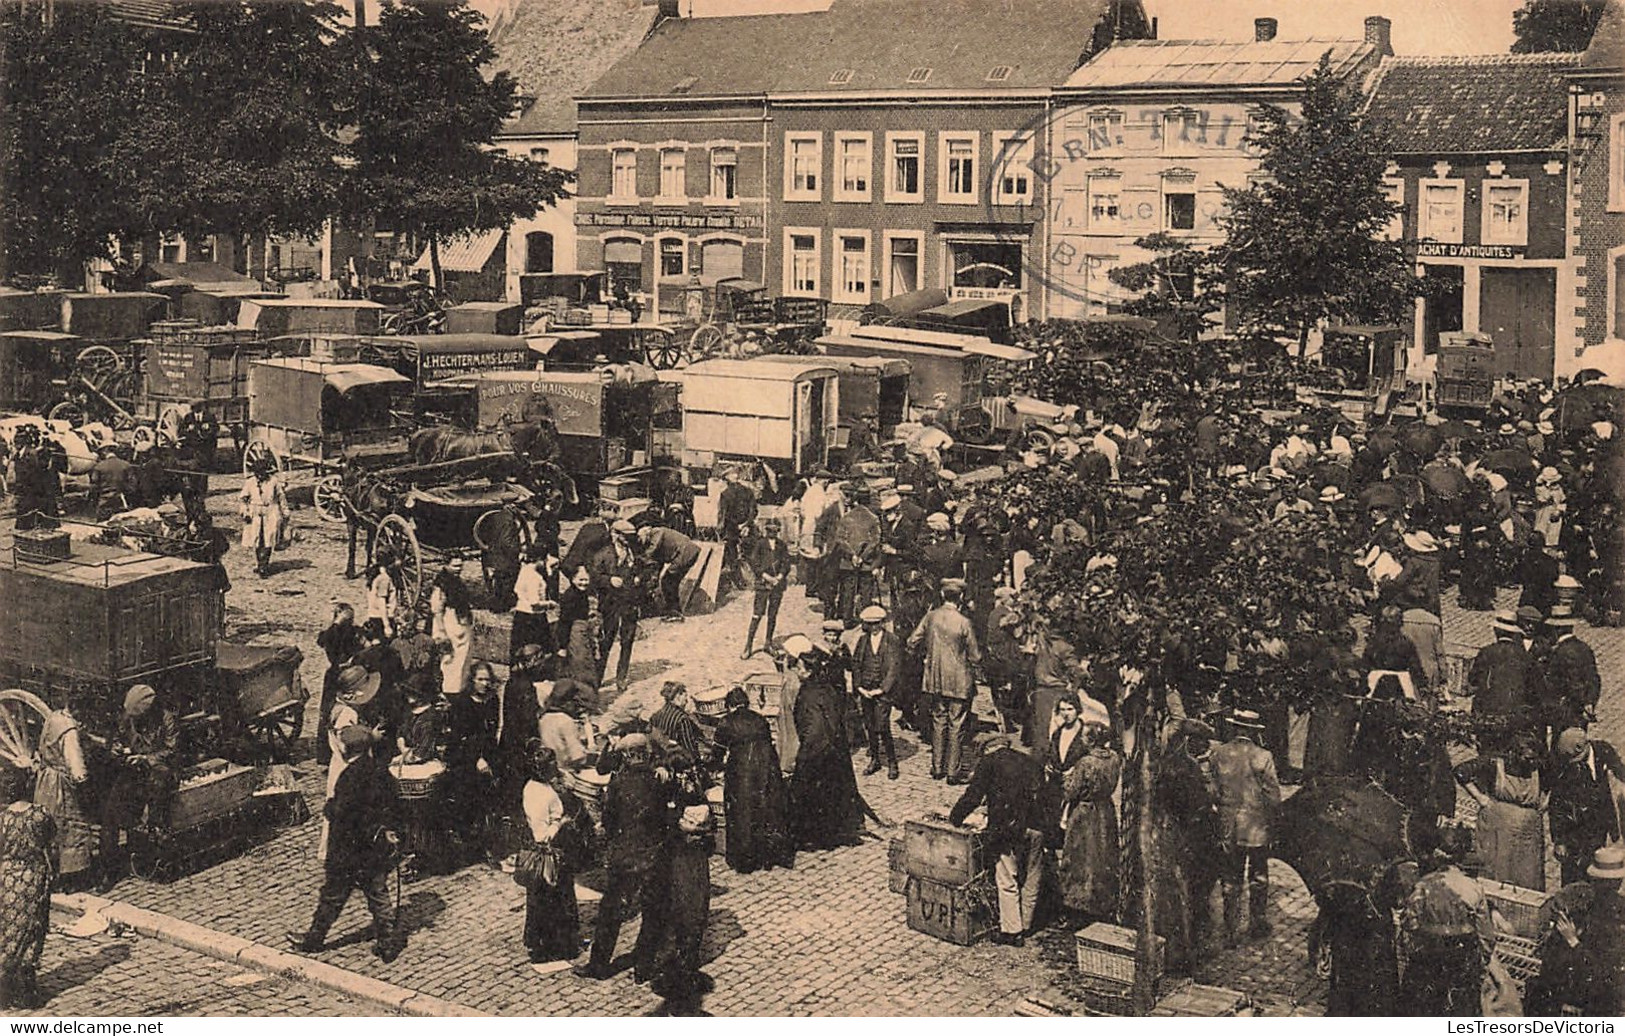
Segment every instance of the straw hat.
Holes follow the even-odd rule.
[[[1607,880],[1625,879],[1625,849],[1615,846],[1602,846],[1595,851],[1592,862],[1587,869],[1587,873],[1590,877]]]

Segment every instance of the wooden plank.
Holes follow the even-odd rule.
[[[720,590],[721,568],[723,545],[713,541],[697,541],[701,555],[680,586],[679,593],[684,614],[710,614],[717,609]]]

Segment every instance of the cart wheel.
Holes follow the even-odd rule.
[[[17,689],[0,690],[0,757],[15,769],[26,770],[32,769],[37,759],[41,729],[52,710],[44,701],[28,691]]]
[[[287,762],[291,760],[294,747],[302,731],[303,719],[303,703],[294,702],[274,713],[258,719],[251,724],[251,730],[259,744],[263,746],[271,762]]]
[[[322,520],[332,523],[343,523],[347,520],[343,499],[342,476],[334,474],[320,479],[313,485],[313,501],[316,512]]]
[[[375,536],[375,555],[386,551],[390,557],[389,572],[403,603],[414,608],[419,602],[422,589],[422,553],[416,534],[411,524],[400,515],[391,514],[385,516],[379,524]]]
[[[725,340],[722,330],[715,324],[708,323],[702,325],[695,330],[689,340],[688,351],[690,357],[703,357],[708,356],[719,350]]]
[[[251,440],[243,450],[242,469],[245,476],[251,474],[255,466],[262,458],[269,459],[279,473],[285,468],[282,460],[271,447],[268,443],[262,440]]]
[[[1027,450],[1046,454],[1052,449],[1056,442],[1056,437],[1045,429],[1032,429],[1025,434],[1024,445]]]
[[[125,366],[124,362],[117,352],[105,345],[92,345],[80,351],[74,360],[73,373],[105,392],[105,388]]]
[[[647,363],[658,370],[671,370],[687,363],[691,358],[676,335],[663,330],[646,332],[644,347],[644,358]]]
[[[172,404],[164,407],[159,416],[156,424],[157,444],[162,445],[179,445],[182,417],[187,412],[177,405]]]
[[[49,419],[55,421],[63,421],[74,427],[84,424],[87,420],[87,416],[82,406],[72,400],[63,400],[50,407],[45,416]]]
[[[145,425],[140,425],[133,430],[131,439],[132,445],[137,448],[150,448],[158,446],[163,441],[158,431],[151,426]]]
[[[961,412],[958,417],[958,424],[954,430],[957,437],[972,444],[985,445],[993,439],[992,415],[979,405]]]

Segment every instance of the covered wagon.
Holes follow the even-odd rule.
[[[380,330],[380,319],[385,307],[375,302],[359,300],[269,298],[243,299],[238,308],[237,327],[255,331],[265,337],[288,335],[377,335]]]

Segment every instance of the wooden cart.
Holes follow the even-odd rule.
[[[541,358],[522,336],[468,333],[435,335],[407,335],[364,339],[360,344],[361,361],[392,369],[411,380],[415,390],[420,392],[438,382],[476,372],[532,370]]]

